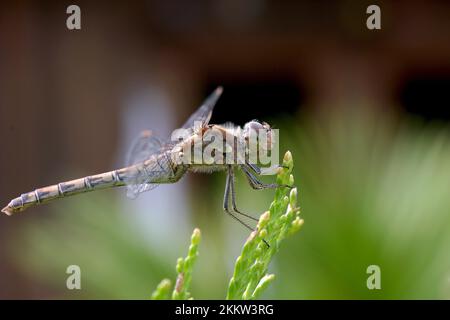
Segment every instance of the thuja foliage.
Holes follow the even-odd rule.
[[[273,257],[279,249],[281,244],[285,238],[297,232],[303,226],[303,221],[300,217],[300,209],[297,205],[297,189],[283,187],[276,190],[275,197],[268,211],[261,215],[256,229],[250,235],[243,246],[241,254],[236,261],[233,275],[230,280],[226,298],[244,300],[258,298],[261,294],[275,278],[274,274],[268,274],[268,267]],[[200,241],[200,229],[195,229],[192,236],[187,258],[179,258],[177,262],[177,278],[175,287],[170,295],[172,285],[170,280],[164,278],[152,295],[152,299],[190,299],[189,288],[193,266],[198,256],[198,245]],[[292,175],[293,161],[291,153],[287,151],[283,159],[283,164],[277,175],[277,184],[294,186],[294,179]]]
[[[300,217],[300,210],[297,204],[297,189],[293,188],[288,195],[288,188],[278,188],[269,210],[260,217],[256,230],[250,235],[243,247],[241,254],[236,261],[233,276],[230,281],[227,294],[227,299],[255,299],[261,294],[274,279],[274,275],[267,273],[269,264],[275,254],[279,249],[280,245],[284,239],[298,231],[304,222]],[[283,166],[279,171],[277,178],[277,184],[294,186],[294,179],[291,173],[293,166],[293,161],[291,153],[287,152],[284,157]]]
[[[163,279],[152,294],[151,299],[155,300],[168,299],[170,297],[174,300],[184,300],[192,298],[189,291],[190,283],[191,283],[193,267],[198,256],[198,248],[201,238],[200,230],[196,228],[191,237],[191,243],[189,247],[187,258],[179,258],[177,261],[176,270],[178,275],[176,281],[172,294],[170,295],[172,284],[169,279]]]

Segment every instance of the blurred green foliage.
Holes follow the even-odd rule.
[[[436,124],[425,124],[415,120],[405,120],[363,110],[337,110],[327,114],[317,114],[312,117],[307,117],[297,126],[286,124],[284,144],[294,144],[299,148],[293,153],[298,171],[303,216],[309,225],[300,235],[299,240],[283,250],[277,266],[286,277],[277,282],[277,298],[394,299],[414,299],[449,298],[450,258],[449,254],[450,236],[450,132]],[[367,267],[373,264],[381,268],[381,290],[368,290],[366,286]]]
[[[303,217],[309,225],[297,236],[286,239],[268,270],[277,274],[277,279],[262,298],[308,299],[322,298],[351,299],[415,299],[450,298],[450,195],[450,131],[441,124],[428,123],[362,110],[337,108],[333,111],[302,114],[295,118],[273,119],[281,135],[281,150],[290,149],[296,162],[294,170]],[[103,193],[95,196],[77,198],[54,206],[62,209],[48,220],[31,219],[29,224],[24,223],[22,233],[10,235],[11,262],[29,278],[54,291],[54,295],[45,297],[134,298],[147,298],[160,279],[174,276],[173,263],[177,256],[171,251],[164,252],[151,250],[134,231],[129,222],[130,218],[119,211],[120,205]],[[220,213],[224,179],[223,174],[212,175],[209,187],[193,185],[198,192],[192,195],[192,219],[203,231],[202,258],[194,271],[191,291],[196,292],[196,298],[223,298],[223,289],[232,272],[233,264],[246,233]],[[241,208],[263,212],[272,198],[270,191],[253,191],[241,177],[238,181],[238,203]],[[65,270],[69,264],[79,264],[82,270],[82,290],[76,294],[63,289],[66,277]],[[366,285],[368,265],[378,265],[381,269],[381,290],[368,290]],[[165,241],[155,244],[164,248],[183,245]],[[175,225],[173,231],[192,230],[191,226]]]

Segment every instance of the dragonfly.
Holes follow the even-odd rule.
[[[274,183],[265,183],[260,181],[256,175],[274,175],[280,166],[274,165],[268,168],[259,166],[246,160],[233,163],[227,163],[216,161],[209,163],[180,161],[184,154],[182,150],[192,150],[192,146],[198,145],[205,146],[203,139],[208,130],[214,132],[225,141],[248,141],[250,133],[254,130],[262,131],[268,139],[267,149],[271,149],[272,129],[267,123],[254,120],[246,123],[243,128],[228,123],[224,125],[209,124],[215,106],[223,91],[223,87],[219,87],[211,93],[182,126],[183,135],[179,135],[178,139],[162,140],[150,130],[144,130],[132,145],[125,167],[116,170],[59,183],[22,194],[18,197],[11,200],[7,206],[2,209],[5,214],[12,215],[28,208],[70,196],[97,190],[126,186],[128,197],[133,198],[162,184],[168,184],[177,182],[188,172],[201,172],[208,173],[218,171],[226,171],[226,179],[223,206],[224,211],[248,228],[254,230],[241,220],[238,215],[257,221],[252,215],[245,213],[238,209],[236,204],[235,171],[241,170],[252,188],[257,190],[284,187],[293,188],[288,185],[281,185]],[[222,149],[229,149],[228,144]]]

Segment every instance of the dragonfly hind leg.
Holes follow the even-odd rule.
[[[226,188],[225,186],[224,200],[223,205],[224,211],[248,229],[255,232],[255,229],[251,227],[243,221],[234,214],[237,213],[247,217],[256,221],[259,220],[247,214],[243,213],[236,208],[235,196],[234,181],[234,174],[233,169],[230,165],[227,171]],[[230,210],[229,205],[229,198],[231,192],[232,207],[234,212]],[[262,240],[269,249],[271,247],[266,240],[262,238]]]
[[[237,209],[236,201],[235,182],[235,178],[233,168],[230,166],[228,170],[229,170],[230,180],[230,186],[232,207],[235,212],[247,217],[255,221],[258,221],[258,219],[257,219],[252,216],[248,214],[244,213]]]
[[[249,229],[253,231],[254,229],[245,223],[234,214],[236,213],[242,215],[246,217],[255,221],[259,220],[248,214],[244,213],[237,209],[234,182],[234,174],[232,166],[228,166],[226,183],[224,196],[223,207],[224,211],[230,215],[241,223]],[[230,193],[231,195],[231,200],[232,208],[229,207],[230,201]]]

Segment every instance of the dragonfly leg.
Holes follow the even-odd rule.
[[[236,216],[233,211],[230,210],[229,205],[230,192],[232,181],[232,177],[230,174],[230,169],[228,169],[224,196],[223,207],[224,211],[244,226],[248,229],[254,232],[254,228],[251,227]]]
[[[224,196],[224,200],[223,205],[224,211],[240,223],[248,229],[255,232],[255,229],[251,227],[236,216],[234,212],[245,216],[256,221],[258,221],[257,219],[251,216],[241,212],[236,208],[235,198],[234,181],[234,173],[232,167],[228,166],[226,183]],[[230,193],[232,198],[232,207],[234,211],[233,213],[229,207]],[[264,242],[269,249],[271,247],[264,238],[262,242]]]
[[[230,165],[228,170],[230,177],[230,189],[231,193],[232,207],[234,211],[235,212],[242,215],[255,221],[257,221],[259,220],[255,218],[248,214],[244,213],[237,209],[236,201],[235,182],[235,178],[233,169]]]
[[[252,168],[247,165],[242,165],[241,167],[244,172],[251,187],[256,190],[267,189],[275,189],[281,187],[293,188],[292,186],[283,184],[278,184],[274,183],[268,184],[262,182],[249,170]]]
[[[254,164],[252,164],[246,161],[245,163],[247,167],[253,171],[255,173],[259,175],[261,174],[261,168],[258,166]]]
[[[249,170],[258,175],[273,175],[277,174],[278,168],[287,168],[286,166],[282,165],[273,165],[269,167],[264,167],[262,168],[254,164],[252,164],[246,161],[245,164],[245,165]]]

